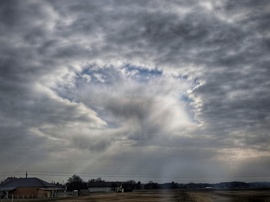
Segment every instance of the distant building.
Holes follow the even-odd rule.
[[[89,192],[118,192],[122,192],[124,191],[122,187],[122,183],[118,182],[95,182],[91,183],[88,183],[88,188]]]
[[[10,197],[17,198],[31,198],[50,197],[56,197],[58,192],[63,191],[63,189],[55,185],[42,180],[38,178],[7,178],[5,181],[0,184],[0,188],[1,198],[12,198]]]

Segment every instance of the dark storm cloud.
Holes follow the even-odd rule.
[[[243,165],[255,158],[268,159],[269,143],[270,100],[269,63],[270,41],[269,11],[270,5],[268,1],[241,0],[237,1],[168,1],[85,1],[1,1],[0,12],[1,53],[0,58],[0,103],[1,151],[12,153],[25,152],[25,157],[34,151],[30,149],[35,145],[41,150],[36,152],[36,163],[40,166],[37,155],[55,165],[59,157],[68,160],[64,153],[75,158],[87,150],[87,158],[93,157],[91,151],[95,153],[95,159],[106,158],[108,163],[115,164],[108,159],[111,154],[121,166],[134,153],[143,150],[146,157],[134,161],[141,167],[146,164],[147,169],[157,173],[153,165],[147,165],[148,159],[155,159],[161,164],[174,153],[184,162],[191,166],[199,166],[200,162],[196,156],[199,152],[200,158],[220,166],[235,151]],[[142,67],[146,71],[160,71],[162,83],[150,74],[138,75],[139,80],[129,77],[122,77],[119,72],[124,63]],[[165,77],[166,74],[184,75],[187,80],[175,81],[173,76]],[[126,160],[118,149],[122,146],[127,155]],[[96,66],[96,71],[88,72],[89,64]],[[81,169],[86,169],[94,163],[94,159],[88,166],[87,162]],[[1,160],[8,159],[8,155],[1,155]],[[178,164],[176,168],[188,169]],[[59,142],[63,147],[56,147]],[[260,170],[265,170],[264,163]],[[48,147],[41,143],[46,141]],[[156,153],[162,157],[155,158]],[[57,164],[59,168],[65,164]],[[169,152],[170,147],[176,148]],[[178,100],[173,95],[179,95]],[[133,171],[130,165],[126,167]],[[86,160],[80,156],[81,161]]]

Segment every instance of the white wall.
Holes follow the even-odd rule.
[[[112,192],[111,189],[111,187],[95,187],[91,188],[88,188],[89,192]]]

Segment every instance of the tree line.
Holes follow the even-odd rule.
[[[136,182],[135,180],[127,180],[129,181],[119,182],[111,182],[112,186],[112,190],[116,184],[117,183],[121,183],[123,188],[127,191],[131,191],[135,189],[207,189],[237,189],[260,188],[270,188],[270,184],[269,182],[247,183],[239,181],[228,182],[212,183],[213,184],[207,183],[191,183],[193,182],[182,184],[184,183],[176,183],[173,181],[169,183],[166,183],[160,184],[156,182],[150,181],[147,183],[142,184],[140,181]],[[92,185],[96,183],[98,184],[107,182],[109,182],[104,180],[100,177],[95,179],[91,179],[86,182],[79,176],[78,175],[74,175],[69,178],[68,179],[66,184],[65,185],[67,191],[79,190],[88,189],[88,188],[90,184]]]
[[[75,174],[67,180],[66,186],[66,190],[68,191],[79,190],[87,189],[88,188],[90,184],[95,184],[107,182],[100,177],[95,179],[91,179],[86,182],[79,176]],[[127,181],[121,182],[123,188],[127,191],[131,191],[135,189],[142,189],[142,184],[139,180],[137,183],[135,180],[129,180]],[[112,187],[114,184],[115,183],[112,183]]]

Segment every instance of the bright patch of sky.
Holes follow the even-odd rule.
[[[108,110],[110,103],[117,103],[125,105],[147,105],[152,107],[150,112],[148,108],[145,113],[157,113],[153,110],[164,108],[164,113],[170,110],[172,113],[174,110],[173,116],[178,123],[186,119],[186,122],[199,122],[193,117],[196,117],[193,104],[195,98],[191,96],[192,90],[201,85],[198,79],[194,78],[174,72],[166,73],[156,68],[150,68],[142,67],[130,64],[126,64],[121,66],[117,66],[109,65],[101,67],[94,65],[89,65],[83,68],[83,70],[73,75],[73,79],[65,80],[68,82],[62,82],[61,85],[57,84],[53,89],[59,96],[72,102],[81,103],[96,111],[101,118],[108,122],[110,126],[116,125],[117,119],[112,111]]]

